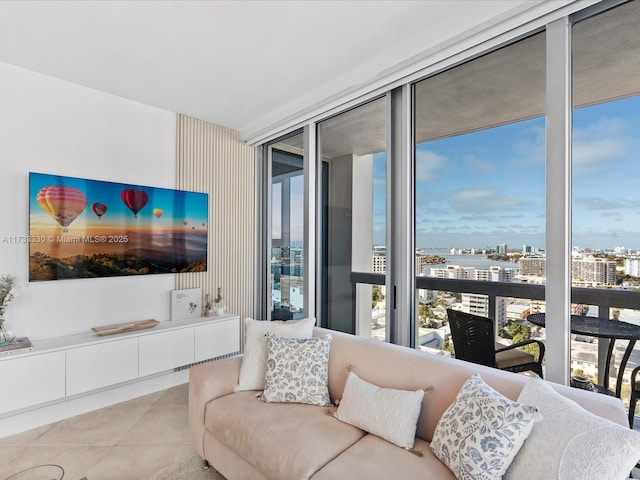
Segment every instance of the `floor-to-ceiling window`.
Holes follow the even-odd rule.
[[[573,299],[573,312],[640,325],[640,198],[637,187],[640,175],[640,2],[632,1],[575,23],[572,29],[573,87],[572,184],[572,285],[580,289],[594,289],[618,292],[638,292],[636,296],[621,296],[619,300],[609,301],[598,295],[593,295],[593,301]],[[592,337],[579,335],[572,338],[572,374],[586,376],[603,384],[604,362],[598,367],[598,341]],[[621,385],[617,385],[617,373],[627,345],[627,341],[617,341],[609,374],[609,386],[613,391],[617,386],[625,403],[629,397],[629,374],[640,362],[640,348],[631,351]],[[600,344],[600,360],[605,350]]]
[[[505,343],[543,334],[523,322],[527,314],[542,308],[539,299],[500,296],[499,290],[489,294],[462,289],[461,280],[510,283],[519,282],[544,283],[544,270],[533,270],[528,266],[538,263],[545,249],[545,35],[543,31],[417,83],[415,87],[415,238],[417,348],[454,352],[445,309],[452,308],[494,319],[498,330]],[[450,290],[430,286],[435,279],[449,279]]]
[[[269,147],[271,170],[271,211],[270,216],[271,220],[270,251],[269,268],[271,288],[271,295],[269,308],[271,320],[301,319],[304,314],[304,216],[303,201],[304,197],[302,135],[299,134],[279,141]]]
[[[385,340],[387,336],[386,319],[387,294],[384,282],[387,262],[386,239],[386,142],[385,135],[386,97],[365,104],[319,123],[318,128],[318,159],[321,182],[320,190],[322,217],[320,228],[321,259],[320,263],[321,301],[321,324],[329,328]],[[375,274],[363,280],[354,278],[355,273]]]

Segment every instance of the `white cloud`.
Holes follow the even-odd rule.
[[[620,208],[620,204],[617,202],[602,198],[598,197],[582,197],[584,198],[579,198],[574,201],[582,206],[588,210],[616,210]]]
[[[627,122],[620,118],[613,118],[603,117],[583,128],[573,128],[573,175],[589,175],[610,169],[615,164],[624,160],[629,153],[631,146],[631,140],[628,135],[629,128]]]
[[[508,196],[491,188],[485,187],[475,187],[455,192],[448,198],[448,200],[452,208],[457,211],[466,213],[481,212],[485,213],[502,209],[523,206],[526,202],[516,198]]]
[[[573,147],[573,162],[572,166],[574,175],[589,175],[610,169],[615,164],[623,160],[625,156],[629,153],[629,142],[625,139],[619,139],[611,138],[609,139],[603,139],[575,141]]]
[[[573,133],[574,140],[580,140],[605,139],[613,137],[625,137],[629,129],[629,125],[625,119],[613,117],[601,117],[586,127],[574,128]]]
[[[545,128],[536,126],[528,129],[523,133],[523,137],[514,144],[513,149],[519,156],[511,160],[510,163],[515,166],[527,166],[544,164],[546,156],[546,148],[545,143],[546,135]]]
[[[494,164],[486,160],[482,160],[471,154],[465,155],[464,160],[467,167],[471,170],[477,171],[485,173],[493,171],[495,168]]]
[[[416,180],[426,182],[432,181],[438,179],[438,172],[447,162],[447,158],[444,156],[428,150],[420,149],[416,151]]]

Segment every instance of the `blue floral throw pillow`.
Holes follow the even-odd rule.
[[[435,455],[452,470],[459,480],[489,480],[500,479],[504,474],[533,428],[534,423],[542,419],[537,408],[515,402],[505,397],[486,384],[477,372],[465,382],[452,405],[445,411],[437,424],[431,444],[431,448]]]
[[[328,388],[328,364],[331,336],[314,337],[306,339],[284,338],[270,332],[267,335],[267,348],[268,352],[264,391],[261,398],[266,402],[302,403],[321,406],[331,406]]]

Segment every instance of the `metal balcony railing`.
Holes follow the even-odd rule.
[[[545,285],[509,282],[493,282],[417,276],[415,288],[419,289],[444,291],[458,293],[466,293],[487,295],[489,299],[489,312],[491,317],[495,319],[496,303],[496,297],[506,297],[536,300],[545,300]],[[609,317],[610,308],[617,308],[640,309],[640,292],[636,292],[613,289],[589,288],[574,287],[571,289],[572,295],[572,303],[598,306],[598,316]],[[358,284],[385,285],[385,275],[381,274],[358,272],[351,272],[351,280],[354,285]]]

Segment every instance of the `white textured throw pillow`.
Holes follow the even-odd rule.
[[[285,321],[261,321],[245,318],[245,340],[244,353],[241,365],[238,384],[234,391],[255,390],[263,390],[266,371],[267,351],[267,343],[266,336],[267,332],[273,332],[280,336],[290,338],[308,338],[312,337],[315,322],[315,318]]]
[[[264,402],[293,403],[301,403],[322,406],[330,406],[331,402],[328,389],[328,365],[331,335],[327,335],[305,339],[283,338],[269,331],[267,335],[267,345],[268,353],[264,392],[261,397]]]
[[[345,386],[343,396],[334,415],[336,418],[382,438],[398,446],[405,448],[413,448],[417,423],[420,412],[424,394],[424,390],[410,391],[382,388],[371,384],[360,378],[354,372],[349,372]]]
[[[535,407],[513,402],[486,384],[476,372],[461,388],[454,402],[444,413],[437,424],[431,444],[431,448],[435,455],[452,470],[458,479],[492,480],[501,478],[522,446],[536,421],[540,420],[541,416]],[[547,477],[537,477],[546,480]]]
[[[561,395],[543,380],[533,379],[526,384],[519,397],[519,401],[538,406],[543,416],[543,421],[536,424],[525,444],[506,473],[504,479],[513,480],[543,479],[548,480],[621,480],[627,478],[634,465],[640,460],[640,435],[630,429],[589,412],[571,400]]]

